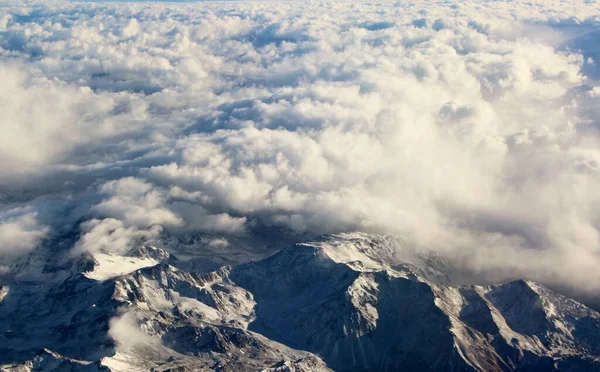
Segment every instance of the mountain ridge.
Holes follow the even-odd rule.
[[[432,370],[522,371],[533,370],[600,370],[600,313],[531,281],[522,280],[496,285],[451,285],[441,259],[403,248],[399,239],[356,232],[326,236],[288,248],[262,260],[229,266],[206,273],[188,272],[177,258],[159,247],[139,246],[125,256],[94,254],[92,266],[77,264],[82,272],[73,274],[58,285],[54,283],[33,287],[29,284],[16,284],[3,287],[0,308],[2,357],[0,363],[7,370],[44,370],[51,365],[78,370],[198,370],[335,371]],[[36,313],[43,303],[51,307],[44,313]]]

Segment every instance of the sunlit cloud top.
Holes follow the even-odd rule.
[[[596,1],[439,2],[427,1],[370,4],[341,2],[308,3],[294,2],[169,3],[9,2],[0,6],[0,184],[3,203],[0,210],[0,258],[13,261],[24,257],[57,232],[72,228],[80,237],[72,250],[122,252],[135,242],[202,232],[226,237],[243,235],[258,225],[283,229],[291,234],[317,234],[356,230],[399,235],[418,246],[451,256],[473,270],[516,272],[531,278],[592,291],[598,291],[600,255],[600,72],[600,9]]]

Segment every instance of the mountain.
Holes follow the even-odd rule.
[[[229,371],[386,371],[408,370],[457,371],[600,371],[600,313],[533,282],[521,280],[494,286],[454,285],[450,274],[452,270],[442,259],[412,250],[397,238],[359,233],[349,233],[328,236],[287,248],[265,259],[233,266],[224,266],[206,273],[190,270],[190,264],[159,248],[148,246],[138,247],[123,257],[104,253],[76,259],[59,265],[61,274],[51,280],[31,282],[15,279],[0,289],[0,363],[2,370],[21,371],[56,370],[79,371],[191,371],[206,370]]]

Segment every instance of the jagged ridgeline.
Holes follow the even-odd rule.
[[[397,371],[401,370],[470,371],[588,371],[600,369],[600,313],[530,281],[517,281],[496,286],[454,285],[445,271],[447,266],[440,259],[397,248],[399,242],[391,238],[357,233],[328,236],[313,242],[298,244],[260,261],[225,267],[204,274],[183,270],[188,265],[161,249],[149,246],[138,247],[126,256],[98,254],[83,261],[74,259],[68,275],[44,284],[19,283],[3,287],[0,293],[0,360],[3,370],[134,371],[191,371],[210,370],[233,371]]]

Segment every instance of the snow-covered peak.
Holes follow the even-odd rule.
[[[0,290],[0,336],[11,340],[9,352],[0,357],[0,365],[10,363],[18,368],[37,365],[68,366],[76,369],[97,368],[117,371],[146,370],[158,367],[174,370],[290,371],[365,370],[598,370],[600,366],[600,314],[536,283],[522,280],[492,286],[454,285],[445,279],[446,263],[439,258],[406,248],[400,239],[361,233],[324,236],[314,241],[294,245],[267,258],[239,265],[225,266],[208,273],[189,272],[177,258],[158,248],[150,246],[137,247],[124,256],[102,253],[93,256],[93,269],[47,285],[14,283]],[[37,309],[53,309],[41,313]]]
[[[93,270],[83,274],[90,279],[99,280],[106,280],[118,276],[133,272],[142,268],[156,265],[159,261],[152,258],[142,258],[126,256],[122,256],[113,254],[100,253],[94,255],[95,264]]]
[[[317,249],[334,262],[346,265],[353,270],[363,272],[371,272],[386,271],[397,277],[410,277],[420,280],[425,280],[436,283],[447,284],[451,283],[447,272],[450,265],[439,257],[425,250],[420,250],[408,244],[398,237],[357,232],[327,235],[323,236],[314,241],[296,244],[296,249],[305,249],[309,247]]]
[[[105,280],[130,273],[146,267],[150,267],[170,259],[170,255],[162,249],[151,246],[141,246],[133,249],[125,255],[121,255],[109,253],[97,253],[93,255],[94,265],[91,271],[84,272],[85,276],[91,279],[98,280]]]

